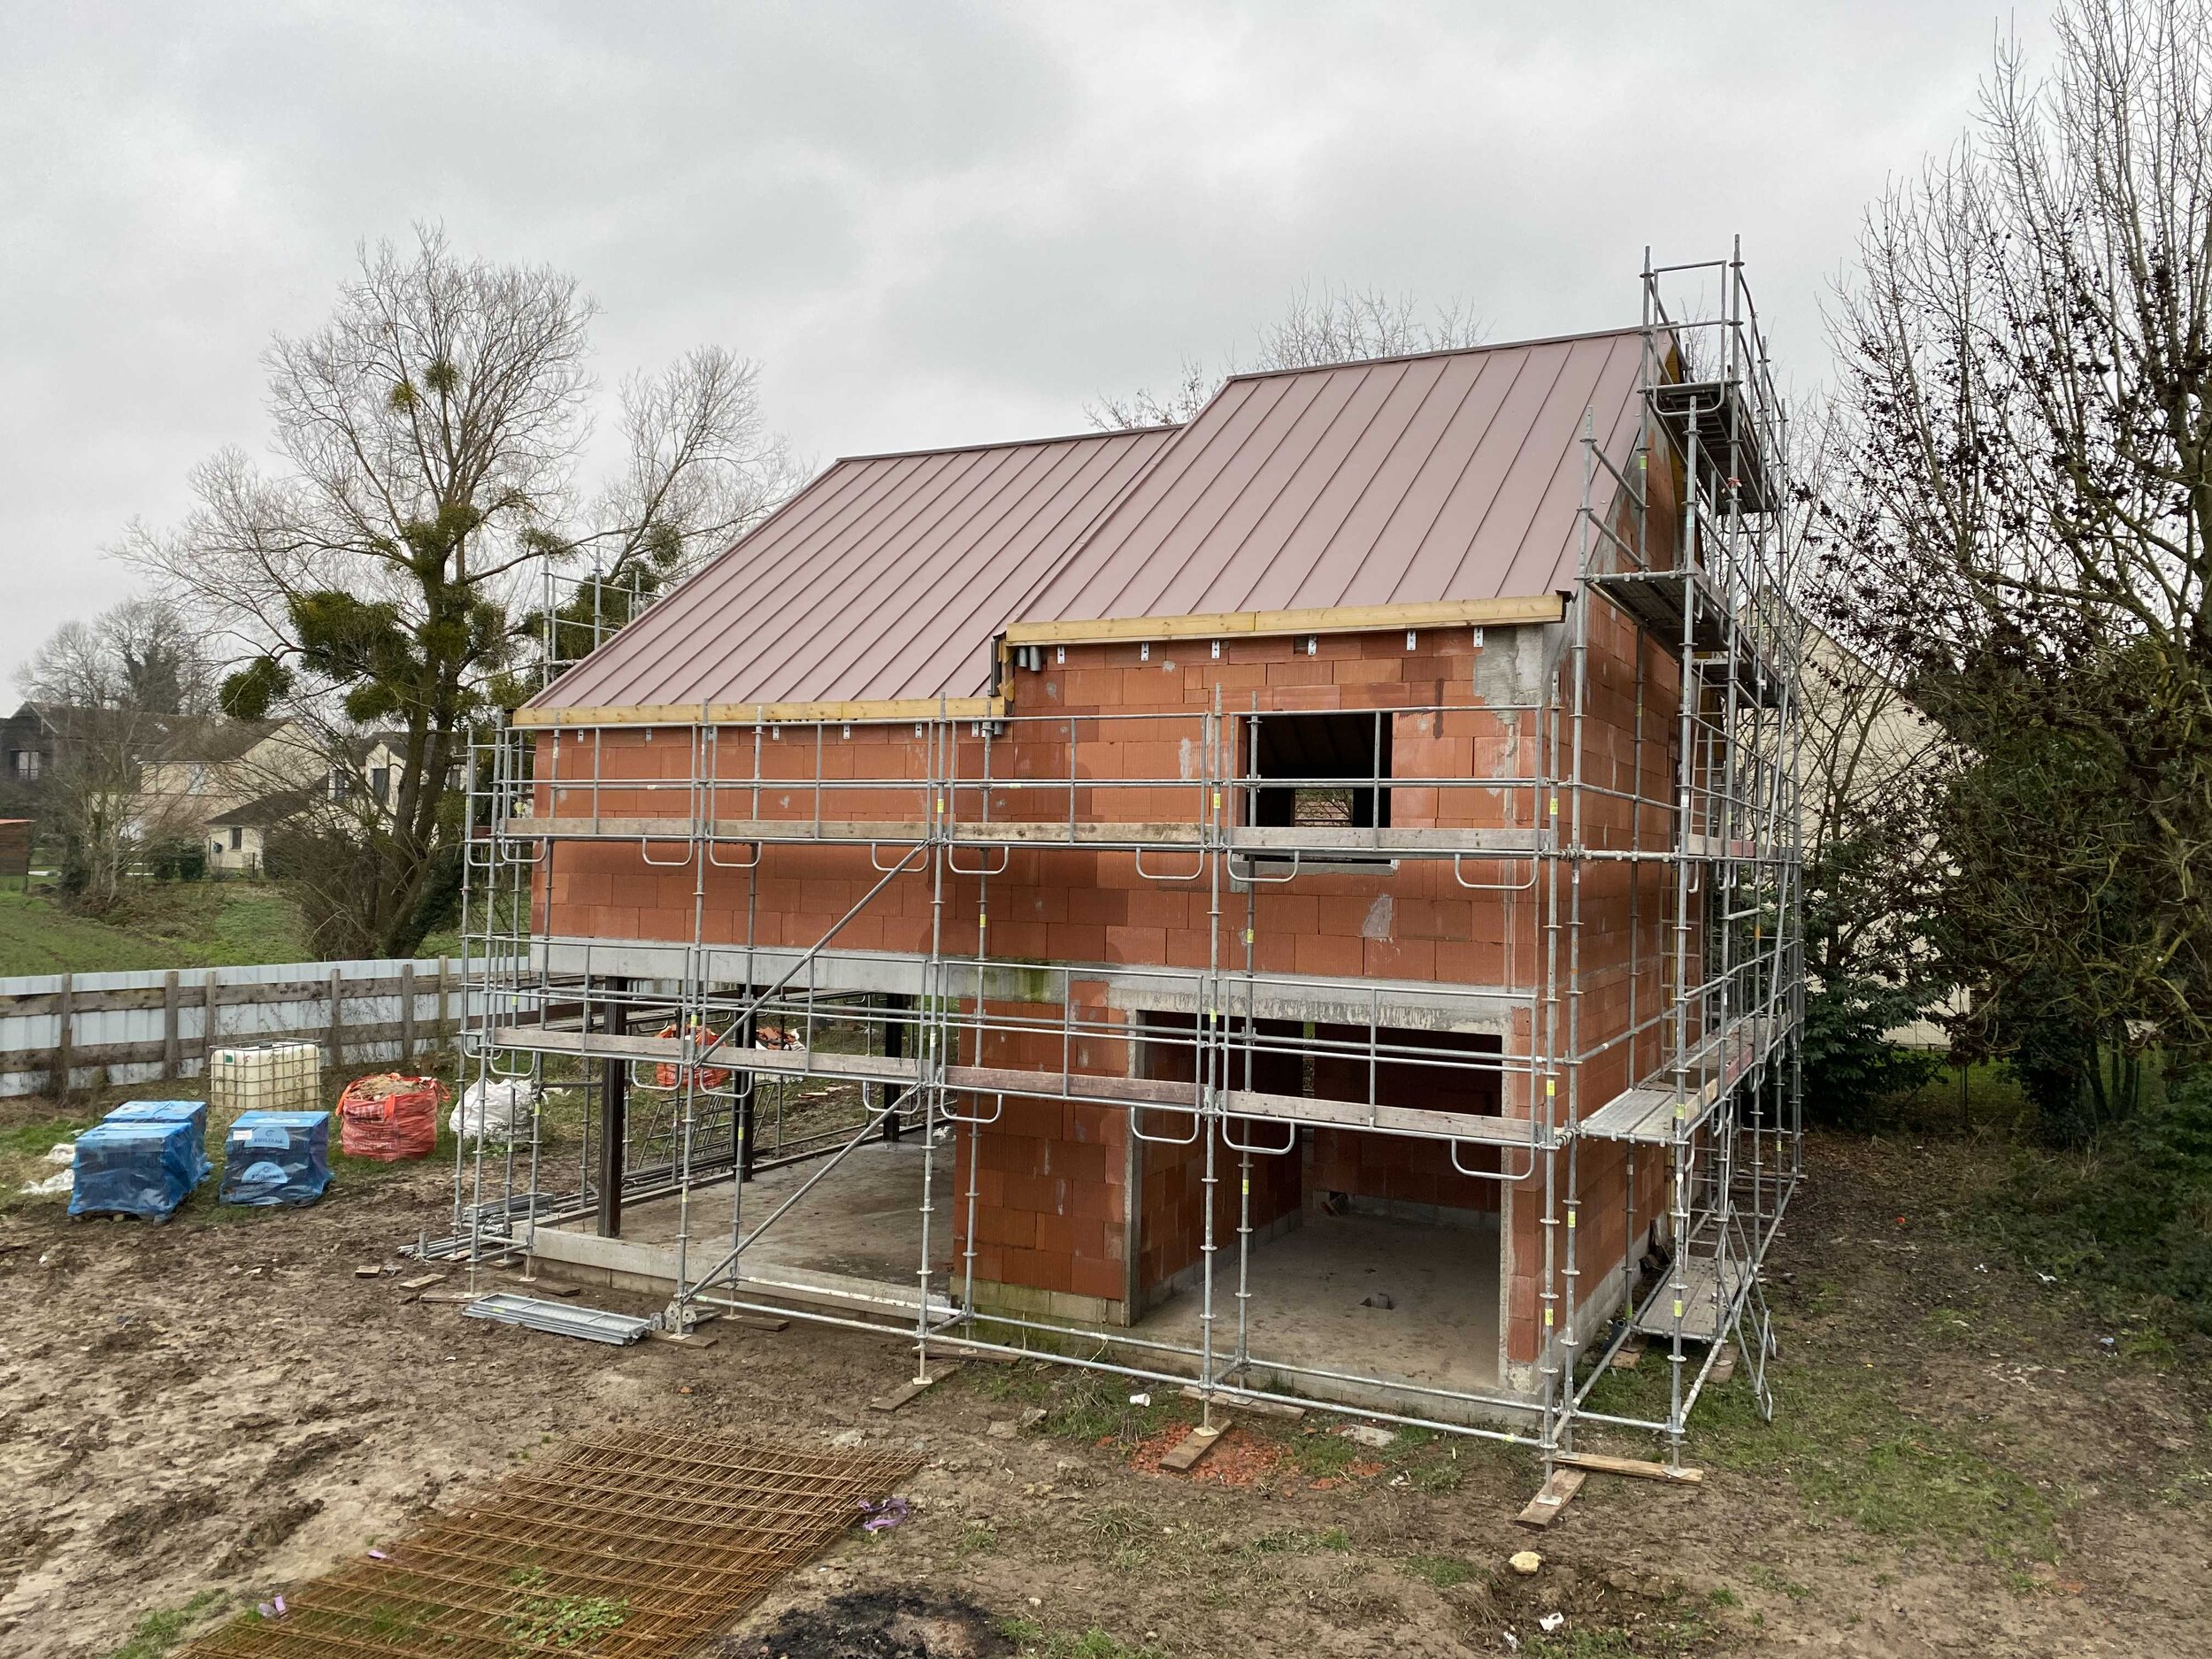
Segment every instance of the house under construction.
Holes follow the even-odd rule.
[[[1739,261],[1645,271],[1640,320],[1609,332],[1233,378],[1187,426],[840,460],[742,541],[549,684],[472,766],[468,896],[472,1075],[557,1084],[582,1106],[581,1141],[468,1148],[456,1173],[456,1249],[664,1293],[672,1325],[730,1308],[906,1332],[922,1353],[1018,1349],[1227,1397],[1324,1398],[1379,1417],[1519,1438],[1563,1454],[1591,1421],[1680,1433],[1701,1387],[1732,1343],[1764,1405],[1768,1327],[1757,1271],[1799,1176],[1795,636],[1780,577],[1784,419]],[[1637,1340],[1672,1363],[1667,1409],[1646,1420],[1598,1413],[1590,1396],[1613,1350]]]

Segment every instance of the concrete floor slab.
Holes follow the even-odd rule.
[[[1246,1349],[1256,1363],[1252,1386],[1270,1386],[1267,1377],[1310,1393],[1319,1387],[1279,1367],[1302,1366],[1401,1380],[1425,1387],[1478,1391],[1495,1388],[1499,1374],[1499,1243],[1494,1216],[1470,1227],[1444,1227],[1368,1217],[1307,1213],[1301,1225],[1252,1248]],[[1202,1297],[1190,1287],[1147,1315],[1135,1328],[1141,1337],[1197,1344]],[[1223,1363],[1233,1356],[1237,1340],[1236,1254],[1232,1247],[1217,1256],[1215,1346]],[[1362,1304],[1387,1297],[1388,1308]]]

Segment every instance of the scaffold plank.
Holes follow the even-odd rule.
[[[1632,1321],[1632,1329],[1651,1338],[1671,1340],[1678,1329],[1685,1340],[1708,1344],[1718,1339],[1724,1309],[1720,1293],[1719,1263],[1712,1257],[1697,1257],[1680,1262],[1670,1269],[1659,1286]],[[1749,1270],[1739,1267],[1736,1289],[1741,1289],[1741,1274]]]
[[[1386,853],[1409,856],[1525,856],[1540,850],[1542,838],[1535,829],[1483,827],[1353,828],[1232,826],[1217,832],[1199,821],[1123,821],[1063,818],[963,820],[947,826],[947,837],[962,845],[1199,848],[1213,834],[1232,852]],[[674,816],[599,816],[570,812],[512,818],[501,826],[503,835],[519,841],[599,841],[684,843],[696,837],[717,842],[821,843],[918,846],[930,839],[930,826],[921,819],[700,818]],[[1085,781],[1085,789],[1201,787],[1196,784],[1136,780]],[[583,794],[589,784],[555,785],[557,790]],[[736,793],[752,786],[728,782],[721,788]],[[1021,787],[1010,780],[993,789]],[[911,787],[887,781],[883,788]],[[610,788],[628,787],[609,780]]]
[[[1678,1131],[1675,1110],[1677,1098],[1672,1089],[1641,1087],[1629,1089],[1580,1122],[1578,1132],[1588,1138],[1644,1144],[1664,1144],[1672,1141]],[[1690,1126],[1686,1110],[1682,1128]]]

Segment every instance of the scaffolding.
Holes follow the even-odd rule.
[[[935,1353],[1022,1353],[1233,1402],[1325,1398],[1373,1419],[1535,1443],[1550,1463],[1588,1426],[1657,1434],[1678,1465],[1689,1415],[1732,1348],[1764,1416],[1773,1340],[1759,1271],[1800,1178],[1801,963],[1795,713],[1798,635],[1786,581],[1787,433],[1740,260],[1653,267],[1644,268],[1640,436],[1624,467],[1585,419],[1578,578],[1517,697],[1376,705],[1370,778],[1260,771],[1263,733],[1278,711],[1215,687],[1207,707],[1169,712],[926,711],[864,753],[849,718],[656,710],[647,737],[680,751],[639,769],[635,721],[503,732],[477,746],[468,774],[464,1064],[475,1083],[576,1100],[577,1138],[554,1153],[542,1103],[504,1144],[472,1140],[456,1156],[452,1233],[426,1248],[473,1263],[534,1256],[549,1232],[664,1197],[677,1203],[670,1328],[717,1310],[760,1312],[910,1336],[920,1380]],[[1486,1386],[1450,1386],[1264,1354],[1254,1345],[1255,1179],[1314,1130],[1440,1143],[1453,1170],[1536,1209],[1538,1335],[1533,1362]],[[1113,1112],[1148,1155],[1190,1161],[1200,1192],[1195,1335],[1177,1340],[992,1302],[977,1283],[982,1149],[1013,1100]],[[1496,983],[1289,972],[1263,938],[1270,896],[1313,874],[1380,881],[1417,864],[1516,918]],[[993,948],[993,895],[1016,859],[1126,858],[1140,883],[1203,896],[1204,961],[1044,960]],[[902,1142],[919,1164],[919,1248],[910,1282],[824,1303],[754,1248],[863,1148]],[[622,849],[690,902],[687,937],[618,938],[557,925],[556,872],[589,849]],[[835,849],[861,890],[810,944],[763,931],[762,867],[795,849]],[[1386,767],[1385,726],[1498,720],[1497,764],[1470,777]],[[1592,629],[1609,618],[1634,629],[1632,753],[1601,755]],[[1664,1409],[1606,1409],[1608,1369],[1631,1343],[1664,1350]],[[847,931],[898,895],[913,905],[914,949],[860,948]],[[1425,1079],[1478,1110],[1392,1104],[1384,1075]],[[1618,1260],[1584,1257],[1597,1202],[1620,1206]],[[1600,963],[1625,990],[1625,1012],[1601,1018],[1588,1005]],[[1379,802],[1447,802],[1433,827],[1389,822]],[[1316,1067],[1365,1079],[1364,1099],[1316,1097]],[[1095,764],[1165,745],[1179,757],[1172,772]],[[1083,1055],[1134,1044],[1145,1061],[1108,1076]],[[1624,967],[1617,917],[1587,895],[1606,881],[1628,907]],[[789,1171],[781,1195],[756,1214],[755,1187],[765,1171]],[[1017,677],[1051,647],[1005,651]],[[1617,1195],[1592,1185],[1598,1163],[1620,1171]]]

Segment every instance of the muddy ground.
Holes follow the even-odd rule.
[[[177,1637],[382,1540],[567,1434],[611,1423],[695,1423],[787,1440],[910,1446],[925,1456],[908,1524],[872,1537],[856,1532],[719,1639],[712,1652],[737,1655],[1196,1655],[2057,1654],[2212,1654],[2212,1442],[2194,1361],[2143,1331],[2101,1326],[2063,1286],[1984,1258],[1955,1210],[1997,1156],[1955,1144],[1815,1140],[1807,1150],[1813,1178],[1775,1261],[1780,1419],[1760,1425],[1740,1379],[1713,1402],[1691,1451],[1708,1476],[1694,1491],[1594,1476],[1556,1527],[1539,1538],[1513,1525],[1537,1478],[1525,1452],[1418,1434],[1372,1451],[1333,1434],[1333,1418],[1240,1421],[1194,1478],[1156,1470],[1183,1412],[1041,1364],[969,1365],[894,1417],[866,1409],[911,1363],[889,1340],[796,1324],[782,1333],[721,1329],[714,1347],[607,1348],[474,1321],[355,1272],[444,1217],[436,1171],[349,1179],[309,1211],[220,1213],[202,1194],[169,1226],[65,1220],[56,1202],[13,1200],[0,1233],[0,1653],[150,1658]],[[1619,1379],[1620,1398],[1664,1384],[1651,1361]],[[1545,1564],[1524,1579],[1505,1561],[1532,1547]],[[643,1313],[641,1301],[600,1292],[588,1300]],[[42,1109],[12,1105],[18,1130]]]

